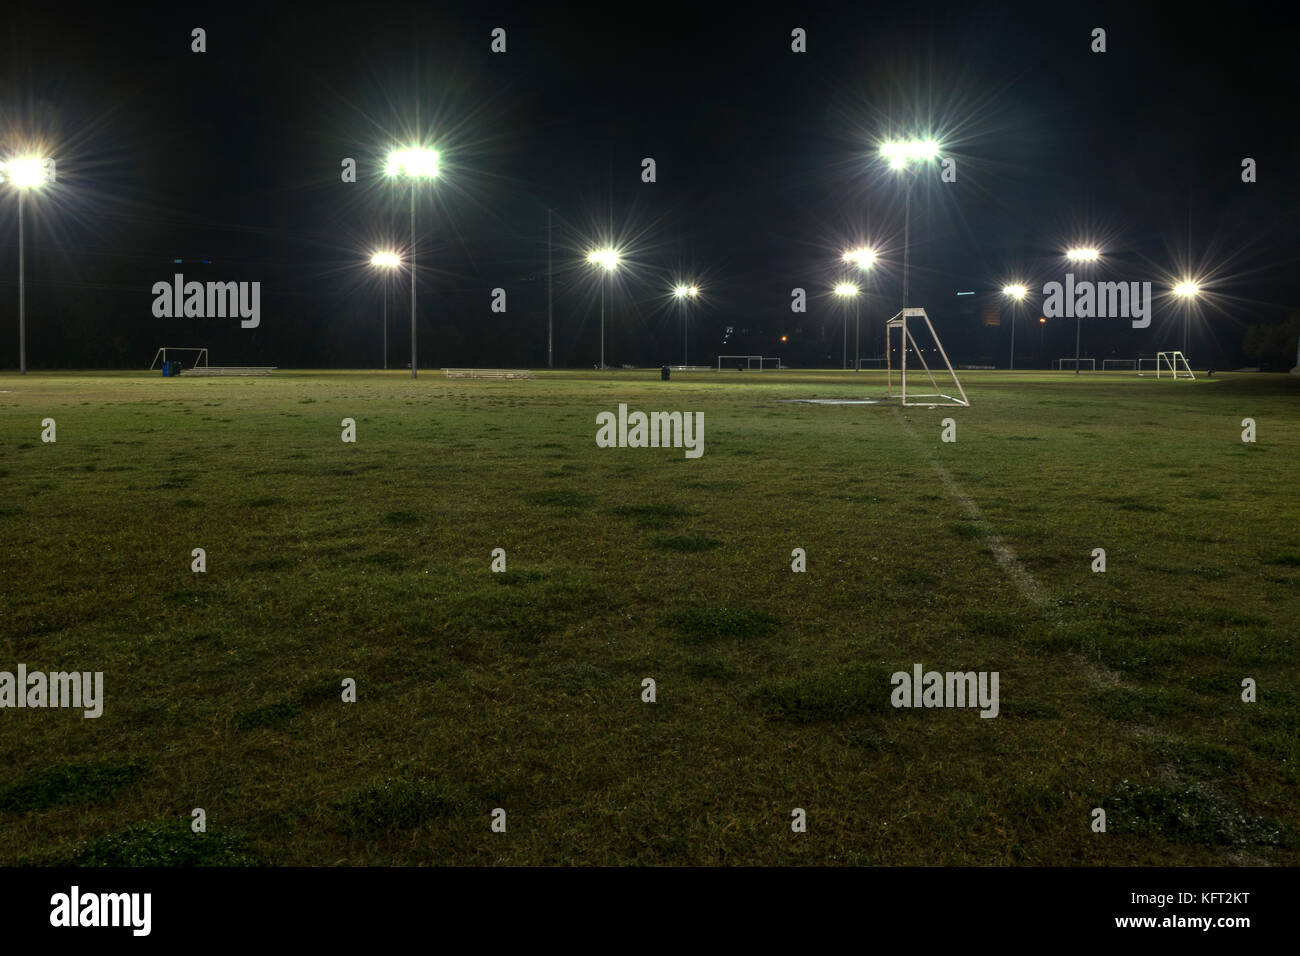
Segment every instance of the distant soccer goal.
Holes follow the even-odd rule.
[[[150,371],[163,367],[159,364],[169,362],[168,353],[173,353],[172,361],[180,361],[183,367],[187,364],[185,355],[176,358],[177,353],[184,353],[192,358],[187,367],[192,368],[208,366],[208,348],[202,348],[160,347],[154,359],[149,368]]]
[[[1149,368],[1154,370],[1157,366],[1157,359],[1153,358],[1139,358],[1137,361],[1137,366],[1139,373],[1145,368]]]
[[[1055,370],[1076,369],[1076,364],[1079,369],[1087,368],[1088,370],[1095,371],[1095,359],[1091,358],[1082,358],[1066,357],[1057,359],[1052,361],[1052,368]]]
[[[1103,359],[1103,371],[1113,370],[1120,371],[1136,371],[1138,359]]]
[[[899,367],[902,405],[906,406],[931,405],[945,405],[969,407],[970,403],[925,310],[921,308],[906,308],[887,322],[887,360],[892,358],[893,330],[899,330]],[[912,332],[913,328],[934,343],[932,351],[936,351],[944,364],[956,395],[949,395],[938,384],[921,348]],[[908,393],[908,353],[916,355],[934,392]],[[893,374],[892,361],[887,361],[887,387],[889,396],[893,398]],[[908,318],[912,318],[912,329],[908,327]]]
[[[857,366],[859,370],[877,370],[886,369],[888,364],[888,357],[878,357],[876,358],[861,358],[857,359]]]
[[[1179,379],[1196,380],[1183,353],[1179,351],[1157,353],[1157,379],[1166,373],[1176,380]]]
[[[781,369],[780,357],[764,357],[760,355],[718,355],[717,371],[721,371],[725,369],[742,368],[761,370],[765,368]]]

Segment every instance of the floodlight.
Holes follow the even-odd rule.
[[[398,267],[401,263],[401,259],[399,255],[393,252],[377,252],[372,257],[371,264],[378,267],[391,268]]]
[[[1018,300],[1023,299],[1027,292],[1026,286],[1021,285],[1009,285],[1004,287],[1003,293]]]
[[[845,262],[856,264],[861,268],[866,269],[872,267],[876,261],[877,255],[875,251],[867,248],[860,248],[851,250],[845,252],[842,257]]]
[[[1197,295],[1199,291],[1199,285],[1192,281],[1183,281],[1174,288],[1174,292],[1180,296],[1189,297]]]
[[[0,182],[7,181],[17,188],[24,189],[37,188],[45,183],[46,178],[44,161],[39,158],[33,157],[17,157],[0,164]]]
[[[836,295],[844,296],[857,295],[859,291],[858,287],[850,283],[840,283],[835,287],[834,291]]]
[[[609,249],[602,250],[594,250],[589,253],[587,257],[587,261],[593,264],[600,265],[608,271],[613,271],[618,267],[620,260],[620,254],[617,250]]]
[[[888,160],[893,168],[902,168],[909,159],[932,159],[938,156],[940,148],[939,144],[933,139],[926,140],[894,141],[883,144],[880,149],[881,155]]]
[[[436,150],[421,148],[409,148],[393,151],[389,155],[385,168],[386,176],[395,177],[403,174],[412,178],[435,178],[438,174],[438,154]]]
[[[1080,248],[1068,250],[1066,254],[1067,258],[1076,261],[1096,261],[1099,257],[1099,251],[1094,248]]]

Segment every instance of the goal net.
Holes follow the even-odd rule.
[[[149,368],[150,371],[163,366],[159,363],[165,363],[169,361],[180,361],[183,367],[208,367],[208,348],[202,348],[160,347],[157,352],[154,359]]]
[[[1158,352],[1156,360],[1157,379],[1166,373],[1176,380],[1180,379],[1195,380],[1192,372],[1184,355],[1180,350],[1170,352]]]
[[[1072,369],[1076,369],[1076,362],[1079,369],[1087,368],[1089,370],[1095,370],[1095,359],[1091,358],[1082,358],[1067,357],[1057,359],[1052,361],[1052,367],[1057,370]]]
[[[932,405],[970,406],[969,401],[924,308],[905,308],[887,322],[887,384],[889,397],[893,397],[894,370],[892,361],[894,333],[897,329],[899,357],[898,368],[903,406]],[[918,363],[926,378],[921,380],[921,389],[928,382],[933,392],[908,392],[908,374],[909,356]],[[928,350],[944,363],[941,368],[936,361],[933,371],[925,356],[925,349],[918,343],[914,333],[921,335],[923,341],[934,345]],[[942,388],[934,376],[934,370],[938,370],[945,384]],[[918,377],[913,365],[913,380]]]
[[[719,355],[717,367],[719,371],[726,369],[746,368],[751,369],[759,369],[763,367],[764,358],[759,355]]]
[[[1105,359],[1103,362],[1103,371],[1110,370],[1137,371],[1137,359]]]
[[[876,357],[872,358],[858,358],[856,367],[860,370],[882,370],[886,368],[888,359],[884,357]]]

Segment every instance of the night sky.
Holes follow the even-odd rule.
[[[1124,5],[817,4],[816,8],[637,4],[560,6],[422,5],[172,6],[72,14],[56,5],[5,13],[0,51],[0,157],[40,144],[57,162],[57,184],[26,202],[28,353],[31,368],[146,367],[159,345],[210,347],[212,364],[378,367],[384,286],[367,259],[376,248],[409,245],[409,189],[382,176],[384,156],[417,137],[440,151],[442,176],[418,191],[420,366],[546,366],[546,223],[554,208],[555,365],[590,367],[598,358],[599,279],[584,253],[612,236],[630,260],[612,285],[607,327],[609,364],[655,365],[681,361],[681,315],[667,291],[678,277],[697,280],[705,295],[692,312],[692,362],[712,364],[719,352],[761,352],[800,366],[839,365],[844,304],[830,295],[844,249],[866,242],[883,257],[864,281],[863,347],[901,304],[903,179],[879,160],[877,143],[892,136],[933,136],[957,163],[957,182],[940,183],[938,165],[917,178],[912,202],[911,304],[925,306],[956,362],[1006,364],[1008,326],[984,327],[980,296],[1018,279],[1035,293],[1021,314],[1026,364],[1073,353],[1073,320],[1037,325],[1043,282],[1063,279],[1068,245],[1094,244],[1104,252],[1093,278],[1203,283],[1193,322],[1193,364],[1243,365],[1242,334],[1249,324],[1281,321],[1300,304],[1297,288],[1296,32],[1272,21],[1274,6],[1230,5],[1203,19],[1187,7],[1147,13]],[[236,319],[154,318],[152,287],[179,272],[198,281],[261,281],[261,328],[243,331]],[[1129,357],[1180,346],[1182,306],[1162,297],[1147,331],[1117,320],[1084,321],[1084,355]],[[17,367],[17,216],[14,190],[0,185],[0,367]],[[405,273],[390,282],[390,367],[408,362],[409,283]],[[790,290],[808,289],[808,314],[790,313]],[[1242,158],[1258,161],[1258,183],[1241,182]],[[192,28],[207,30],[207,53],[190,52]],[[793,28],[807,30],[808,53],[790,52]],[[1092,28],[1107,30],[1107,53],[1090,52]],[[642,158],[657,160],[657,183],[641,182]],[[358,182],[340,181],[342,159],[357,160]],[[506,314],[489,310],[494,287],[508,293]],[[507,53],[490,51],[494,27],[506,29]]]

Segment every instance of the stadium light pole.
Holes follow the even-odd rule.
[[[939,144],[930,138],[926,140],[896,141],[885,142],[880,148],[881,155],[888,161],[891,168],[907,173],[911,171],[908,165],[910,161],[924,162],[938,157],[940,148]],[[913,179],[916,174],[906,179],[905,202],[905,229],[903,249],[904,256],[903,271],[903,299],[902,308],[906,310],[909,293],[910,225],[910,210]]]
[[[844,252],[842,258],[844,262],[857,265],[864,273],[874,266],[877,256],[874,250],[867,248],[859,248]],[[855,371],[860,371],[860,309],[855,298]]]
[[[1044,340],[1045,327],[1046,323],[1046,318],[1041,315],[1039,319],[1040,331],[1040,356],[1044,353],[1045,349]]]
[[[1024,299],[1027,290],[1024,285],[1014,284],[1003,287],[1003,293],[1018,302]],[[1009,360],[1009,370],[1014,370],[1014,357],[1016,308],[1013,305],[1011,320],[1011,350]]]
[[[600,334],[600,369],[605,370],[605,298],[606,284],[609,274],[618,268],[621,256],[617,250],[610,248],[590,251],[587,257],[587,261],[592,264],[601,266],[604,270],[601,279]]]
[[[411,227],[410,262],[411,280],[411,368],[412,378],[417,378],[416,301],[416,192],[420,180],[437,178],[439,172],[437,151],[420,147],[411,147],[390,152],[385,170],[390,179],[405,175],[411,182],[411,200],[410,209]]]
[[[400,266],[402,260],[395,252],[376,252],[371,259],[371,265],[384,270],[391,270]],[[383,369],[387,371],[387,315],[388,293],[388,274],[385,272],[383,280],[384,297],[383,316]]]
[[[846,298],[852,296],[856,305],[859,292],[858,287],[851,283],[844,282],[836,285],[834,291],[836,295]],[[844,369],[847,370],[847,310],[846,308],[844,320],[844,341],[843,364]]]
[[[1066,258],[1074,262],[1094,262],[1098,260],[1100,253],[1096,248],[1075,248],[1067,251]],[[1080,352],[1081,318],[1076,313],[1076,363],[1075,370],[1076,376],[1080,374]]]
[[[674,295],[681,303],[683,323],[683,366],[688,365],[688,336],[687,327],[688,299],[692,299],[698,295],[698,288],[693,285],[677,285],[674,290]]]
[[[1174,287],[1174,292],[1184,298],[1184,312],[1183,357],[1186,362],[1189,343],[1189,326],[1192,301],[1199,292],[1198,284],[1190,280],[1185,280]]]
[[[46,163],[42,158],[28,156],[14,158],[0,164],[0,182],[10,182],[17,190],[18,236],[19,333],[20,359],[20,374],[26,375],[25,296],[24,209],[24,197],[27,190],[40,188],[47,180]]]

